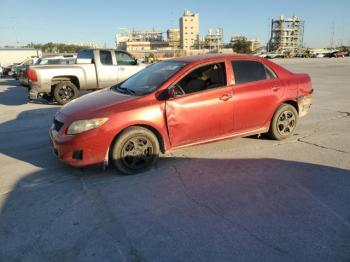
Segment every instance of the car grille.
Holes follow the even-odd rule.
[[[55,119],[54,118],[53,125],[53,129],[58,132],[59,132],[62,127],[63,127],[64,123],[61,122]]]

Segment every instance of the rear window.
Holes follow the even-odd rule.
[[[77,57],[79,59],[91,59],[92,61],[93,57],[93,50],[89,49],[87,50],[83,50],[78,52]]]
[[[106,65],[111,65],[113,64],[112,60],[112,56],[110,51],[102,50],[100,52],[100,60],[101,64]]]
[[[262,63],[256,61],[252,61],[242,60],[240,61],[232,61],[232,66],[234,71],[235,81],[236,84],[240,84],[258,81],[269,79],[273,79],[276,78],[274,73],[269,69],[265,67]]]

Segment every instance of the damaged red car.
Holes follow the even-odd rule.
[[[187,146],[230,138],[266,133],[272,138],[279,140],[290,137],[296,129],[299,118],[307,114],[311,105],[313,91],[310,78],[307,74],[295,74],[266,59],[252,56],[216,55],[207,55],[178,58],[164,61],[149,66],[118,85],[86,95],[67,104],[56,114],[50,131],[51,140],[56,154],[59,159],[73,166],[79,167],[102,163],[112,163],[122,172],[128,174],[140,172],[151,167],[161,153]]]

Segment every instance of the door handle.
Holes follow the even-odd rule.
[[[279,90],[281,88],[278,86],[272,86],[271,89],[274,93],[275,92]]]
[[[222,95],[219,99],[225,101],[227,101],[232,98],[232,95],[228,94],[226,94]]]
[[[118,70],[120,71],[124,71],[126,69],[122,67],[119,67]]]

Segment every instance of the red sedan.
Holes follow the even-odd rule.
[[[246,136],[256,134],[267,133],[271,138],[280,140],[290,137],[296,129],[299,118],[309,112],[312,90],[310,77],[306,74],[295,74],[266,59],[251,56],[215,55],[205,55],[179,58],[163,61],[145,68],[122,83],[103,90],[86,95],[67,104],[56,114],[50,133],[52,144],[59,159],[73,166],[85,166],[94,164],[111,162],[123,173],[135,173],[151,167],[160,153],[186,146],[209,142],[227,138]]]

